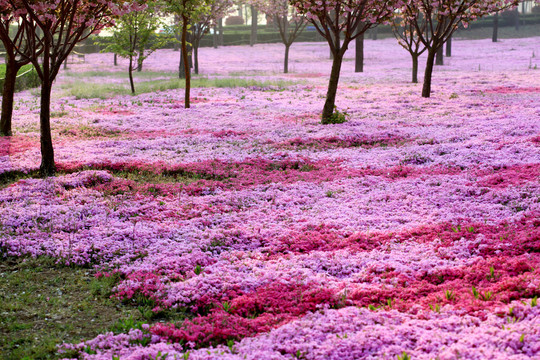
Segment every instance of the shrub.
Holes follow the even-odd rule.
[[[334,112],[333,113],[330,117],[326,119],[322,118],[322,124],[339,124],[347,122],[349,118],[349,114],[345,111],[340,111],[336,109],[338,108],[334,108]]]

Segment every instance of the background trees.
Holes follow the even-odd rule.
[[[205,34],[209,32],[210,28],[213,27],[215,32],[219,20],[226,16],[230,11],[234,4],[233,0],[213,0],[207,12],[204,12],[199,15],[198,21],[193,24],[190,29],[189,39],[193,49],[193,57],[194,73],[199,74],[199,69],[198,52],[200,41]]]
[[[411,54],[412,64],[412,83],[418,83],[418,59],[421,54],[425,52],[427,48],[423,44],[420,40],[419,33],[415,25],[406,18],[403,13],[396,13],[391,24],[393,33],[401,46]],[[427,22],[422,22],[421,34],[427,31]]]
[[[434,62],[437,52],[442,49],[443,44],[448,40],[461,22],[465,27],[470,22],[482,16],[493,13],[500,10],[517,5],[517,0],[411,0],[406,2],[400,10],[403,15],[403,19],[408,23],[405,27],[414,27],[419,39],[426,48],[428,52],[422,92],[422,97],[430,97],[431,91],[431,82]]]
[[[155,2],[149,2],[145,8],[132,11],[121,16],[116,22],[112,38],[112,43],[105,49],[129,60],[128,72],[132,94],[135,93],[135,89],[133,77],[133,72],[136,63],[137,70],[141,71],[144,60],[153,52],[164,45],[165,40],[161,37],[153,38],[151,37],[162,24],[161,17],[159,13],[159,5]]]
[[[264,13],[270,17],[279,30],[280,38],[285,46],[284,65],[284,73],[288,73],[289,53],[290,47],[306,26],[308,22],[305,16],[298,13],[297,9],[290,6],[288,0],[259,0],[255,2],[257,8],[261,9]]]
[[[313,25],[318,32],[328,43],[333,57],[333,61],[326,99],[323,109],[322,118],[322,123],[331,123],[334,112],[337,89],[343,58],[350,42],[361,35],[366,31],[380,23],[389,20],[394,12],[397,1],[395,0],[292,0],[292,5],[297,9],[298,13],[304,15]]]
[[[211,4],[211,0],[167,0],[168,11],[179,18],[181,29],[181,54],[184,67],[185,77],[185,108],[190,108],[190,97],[191,77],[188,59],[188,51],[187,47],[188,43],[188,30],[191,24],[196,23],[199,19],[201,15],[209,11]]]

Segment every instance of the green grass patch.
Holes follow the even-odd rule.
[[[0,174],[0,190],[22,179],[35,178],[39,177],[39,172],[40,171],[36,170],[25,172],[18,170],[13,171],[7,171]]]
[[[62,85],[61,87],[65,92],[65,96],[74,96],[78,99],[88,99],[93,98],[106,99],[121,95],[132,95],[128,82],[124,84],[90,83],[86,82],[70,82]],[[192,88],[225,88],[258,87],[262,89],[268,88],[271,89],[283,90],[292,85],[296,84],[296,82],[283,80],[259,81],[254,79],[232,78],[217,78],[213,79],[203,78],[193,78],[191,84]],[[135,84],[136,91],[135,95],[160,91],[179,89],[185,88],[185,80],[181,79],[170,79],[168,80],[151,80],[139,82]]]
[[[76,72],[72,72],[68,71],[64,74],[68,77],[80,79],[85,78],[91,78],[100,77],[113,78],[128,79],[128,75],[127,71],[94,71]],[[150,79],[164,77],[174,77],[177,73],[167,72],[144,71],[140,72],[134,72],[134,79]]]
[[[114,300],[108,299],[117,280],[113,277],[96,279],[89,269],[71,268],[55,265],[53,259],[47,258],[32,259],[6,258],[0,264],[0,351],[3,360],[38,359],[55,359],[62,357],[57,352],[57,345],[63,342],[78,342],[84,339],[90,339],[105,331],[118,328],[121,323],[130,325],[129,318],[136,325],[141,318],[140,311],[130,306],[125,306]]]

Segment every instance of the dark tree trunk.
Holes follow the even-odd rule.
[[[370,29],[371,40],[377,40],[378,34],[378,29],[377,27]]]
[[[2,98],[2,106],[0,122],[0,136],[12,136],[12,116],[13,110],[14,96],[16,81],[17,74],[21,66],[16,62],[8,57],[6,65],[6,70]]]
[[[333,53],[333,61],[329,83],[328,88],[326,99],[323,109],[322,119],[322,123],[325,124],[329,123],[328,121],[334,112],[337,89],[339,81],[341,67],[342,65],[343,55],[341,52]]]
[[[493,28],[492,37],[492,42],[497,42],[498,40],[498,35],[499,19],[498,12],[496,12],[494,16]]]
[[[413,53],[412,55],[411,53],[412,61],[412,83],[418,83],[418,58],[419,56],[417,54]]]
[[[364,35],[363,33],[355,39],[356,48],[355,61],[355,72],[363,72],[364,62]]]
[[[181,46],[180,53],[179,74],[179,78],[183,79],[187,78],[186,77],[184,62],[184,58],[182,48]],[[188,67],[189,69],[193,68],[192,52],[192,48],[187,43],[186,45],[187,51]]]
[[[40,128],[40,137],[42,161],[40,167],[40,174],[42,177],[53,176],[56,170],[54,159],[54,151],[52,141],[50,122],[50,110],[51,96],[52,82],[47,75],[42,81],[41,91]]]
[[[217,26],[214,26],[213,29],[213,48],[217,48],[218,46],[218,39],[217,30]]]
[[[224,45],[223,32],[223,20],[221,17],[218,22],[218,29],[219,33],[218,40],[218,44],[219,46],[223,46]]]
[[[292,45],[288,44],[285,44],[285,48],[284,63],[284,73],[288,73],[289,54],[290,46]]]
[[[451,57],[452,43],[452,36],[451,36],[447,39],[446,43],[445,56],[447,57]]]
[[[257,22],[258,12],[255,6],[251,4],[251,10],[252,20],[251,27],[250,46],[254,46],[257,42]]]
[[[130,56],[129,65],[128,71],[130,84],[131,90],[132,93],[135,94],[134,80],[133,77],[133,58],[134,57]]]
[[[143,61],[144,61],[141,56],[140,54],[137,59],[137,72],[141,72],[143,68]],[[142,52],[138,53],[141,54],[142,54]]]
[[[195,74],[199,74],[199,70],[198,53],[198,48],[199,48],[198,44],[194,44],[193,49],[193,56],[194,72]]]
[[[114,66],[117,66],[118,64],[117,55],[115,52],[114,57]]]
[[[431,84],[433,68],[435,56],[436,51],[431,50],[428,53],[425,71],[424,78],[422,93],[422,97],[429,98],[431,93]]]
[[[435,65],[444,65],[444,58],[443,51],[443,47],[442,45],[437,49],[436,54]]]
[[[188,21],[187,17],[183,16],[182,27],[181,49],[181,53],[183,61],[185,78],[185,108],[190,108],[190,85],[191,87],[190,78],[190,70],[188,58],[187,39],[187,29]]]

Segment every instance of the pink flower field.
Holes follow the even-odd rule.
[[[201,78],[209,80],[239,78],[254,82],[252,87],[194,87],[192,109],[183,109],[183,89],[97,99],[78,99],[61,89],[74,78],[88,85],[127,83],[115,73],[127,71],[124,62],[113,68],[111,54],[91,54],[62,74],[53,93],[53,137],[59,177],[22,179],[0,190],[0,255],[4,257],[55,257],[59,264],[91,268],[97,278],[115,276],[114,300],[150,307],[157,317],[167,311],[185,312],[185,321],[173,323],[153,321],[121,334],[105,333],[77,344],[61,344],[59,352],[77,350],[81,359],[430,359],[540,359],[540,184],[540,37],[493,42],[486,40],[454,40],[453,56],[434,72],[432,98],[420,98],[421,84],[410,84],[410,56],[392,39],[366,41],[365,73],[354,73],[354,49],[350,49],[344,63],[337,100],[338,109],[349,114],[347,123],[321,126],[320,119],[331,63],[326,43],[301,43],[291,46],[291,74],[281,74],[283,46],[277,44],[200,50]],[[30,90],[16,95],[13,137],[0,139],[0,174],[27,173],[39,168],[38,97]],[[178,66],[178,52],[159,50],[146,61],[144,70],[156,72],[156,79],[172,78]],[[156,182],[137,181],[142,174]]]

